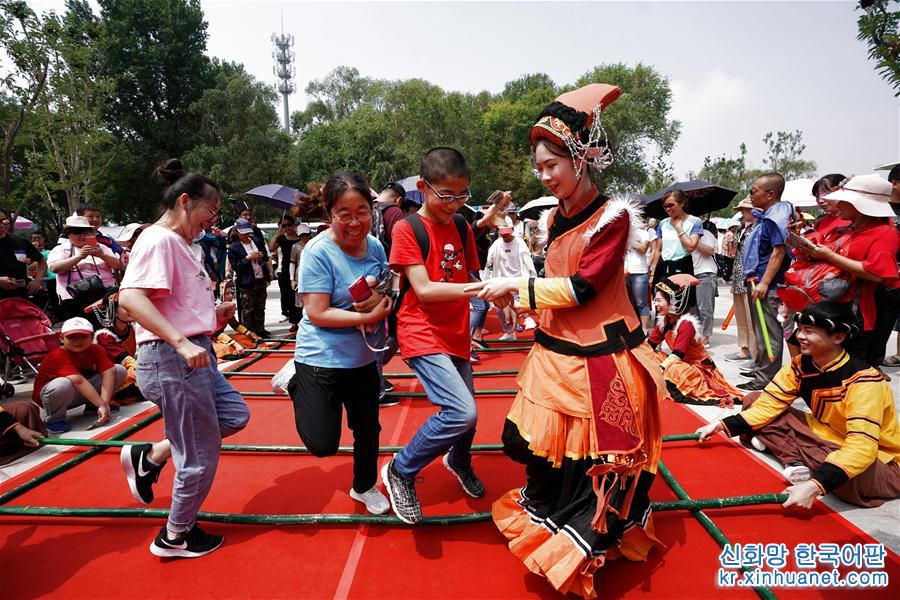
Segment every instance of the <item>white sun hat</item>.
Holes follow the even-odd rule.
[[[894,217],[895,213],[889,202],[892,191],[892,185],[885,179],[875,174],[854,176],[826,196],[825,200],[846,202],[852,205],[862,214],[873,217]]]

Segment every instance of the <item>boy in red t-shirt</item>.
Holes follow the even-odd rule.
[[[484,487],[472,469],[470,452],[477,418],[470,358],[469,299],[478,288],[465,289],[480,268],[472,230],[468,225],[454,221],[455,211],[469,199],[469,168],[462,154],[452,148],[435,148],[423,156],[417,188],[426,198],[419,212],[396,224],[393,230],[390,264],[403,274],[409,285],[397,313],[397,338],[402,355],[420,380],[431,402],[441,409],[429,418],[406,446],[383,468],[382,477],[389,494],[393,510],[402,521],[413,524],[423,517],[413,482],[419,471],[442,454],[444,466],[458,478],[464,491],[474,497],[484,496]],[[412,224],[418,220],[428,237],[428,251],[424,257]],[[465,231],[465,240],[461,239],[460,232]]]
[[[111,409],[110,402],[114,391],[121,385],[127,371],[122,365],[114,365],[100,346],[93,343],[93,326],[85,318],[75,317],[64,322],[62,329],[62,347],[52,350],[41,363],[34,384],[33,399],[35,403],[42,404],[46,412],[47,430],[52,433],[63,433],[72,429],[66,419],[67,409],[86,403],[85,413],[95,406],[98,414],[98,424],[109,421]]]

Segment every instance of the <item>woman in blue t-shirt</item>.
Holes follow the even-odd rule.
[[[658,258],[653,275],[653,287],[663,278],[673,274],[680,273],[693,275],[693,263],[691,254],[697,246],[703,232],[702,223],[700,219],[685,212],[687,208],[687,197],[681,190],[674,190],[667,193],[662,200],[663,206],[668,216],[660,222],[656,230],[657,239],[653,241],[654,256]]]
[[[387,259],[382,244],[371,235],[372,199],[367,181],[356,173],[339,173],[330,177],[319,195],[303,200],[305,214],[322,213],[332,226],[307,244],[301,256],[298,292],[303,294],[304,311],[299,326],[294,360],[296,373],[289,387],[294,406],[297,431],[313,455],[322,457],[335,454],[340,442],[342,406],[346,409],[348,426],[354,435],[354,456],[352,498],[365,504],[368,512],[383,515],[391,506],[376,486],[380,426],[378,418],[380,381],[375,360],[375,352],[384,339],[384,322],[391,309],[391,299],[370,288],[387,269]],[[349,288],[362,277],[368,286],[354,286],[371,296],[356,303]]]

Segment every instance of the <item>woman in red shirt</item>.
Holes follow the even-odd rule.
[[[900,240],[896,229],[888,219],[895,214],[889,204],[891,184],[877,175],[856,176],[824,198],[828,201],[836,201],[839,216],[850,223],[845,233],[838,238],[837,230],[808,252],[814,259],[826,261],[839,267],[855,278],[857,320],[861,331],[852,338],[848,346],[848,351],[851,355],[866,361],[868,365],[878,368],[885,352],[884,344],[873,343],[879,309],[876,305],[875,295],[879,286],[890,289],[900,287],[896,257]],[[834,249],[840,241],[840,251]]]

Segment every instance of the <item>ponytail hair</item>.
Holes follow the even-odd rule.
[[[291,208],[290,213],[292,216],[306,222],[313,221],[327,221],[322,190],[325,184],[316,182],[307,184],[307,193],[304,195],[297,195],[295,204]]]
[[[184,171],[180,159],[170,158],[157,165],[154,172],[165,181],[166,186],[163,190],[162,204],[164,209],[169,210],[173,209],[176,201],[182,194],[187,194],[192,200],[206,200],[220,195],[220,186],[208,177],[198,174]]]
[[[350,191],[354,191],[364,198],[371,207],[374,199],[370,187],[366,178],[358,173],[348,172],[341,172],[330,176],[324,184],[312,184],[308,185],[309,195],[305,198],[299,198],[291,210],[292,215],[306,221],[317,220],[328,221],[334,206],[341,197]]]

